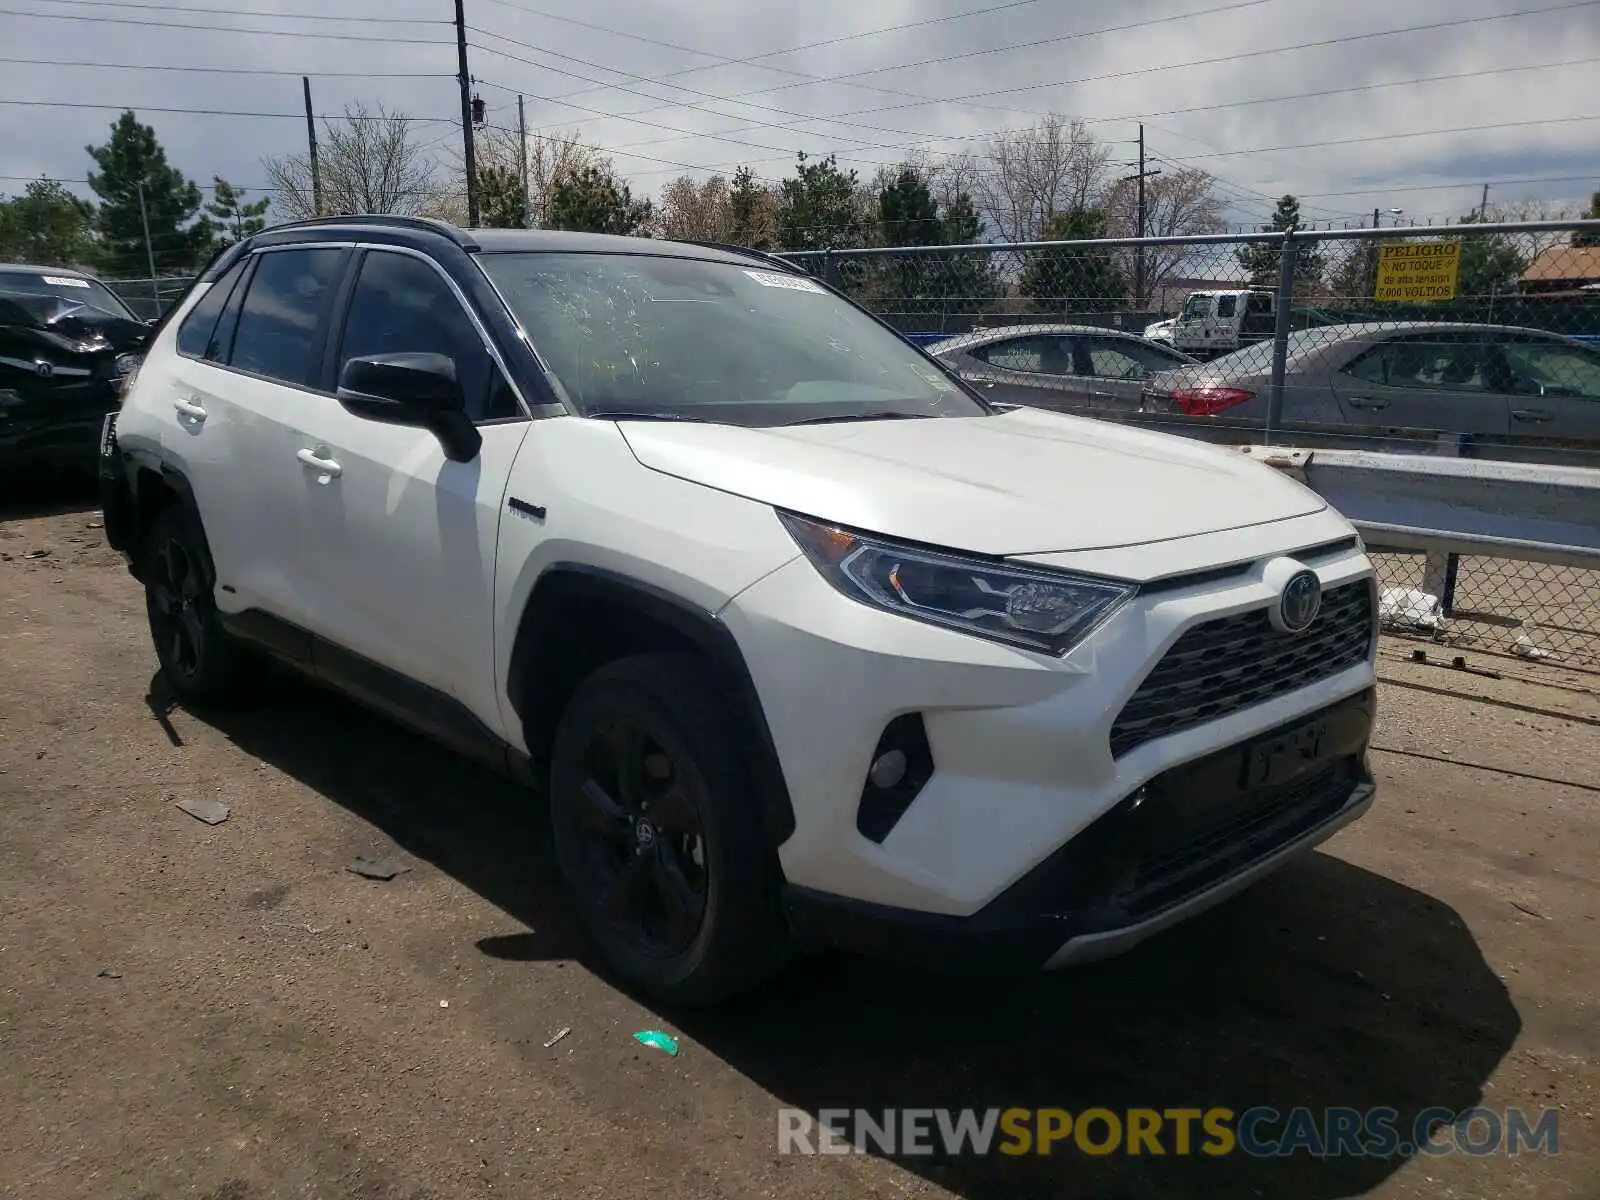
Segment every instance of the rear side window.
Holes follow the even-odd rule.
[[[179,328],[177,339],[177,351],[186,357],[216,359],[213,343],[219,316],[243,273],[247,260],[242,260],[210,287],[185,317]]]
[[[240,310],[229,362],[233,367],[296,386],[309,386],[320,365],[321,332],[324,311],[342,269],[346,252],[338,247],[274,251],[261,253]]]

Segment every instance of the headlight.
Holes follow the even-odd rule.
[[[782,511],[778,515],[808,558],[838,591],[862,603],[1013,646],[1060,656],[1078,644],[1137,590],[1131,584],[1052,571],[1042,571],[903,545],[822,524]]]

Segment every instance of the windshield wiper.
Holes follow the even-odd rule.
[[[830,423],[879,420],[920,419],[934,417],[934,413],[917,413],[894,411],[879,412],[834,414],[826,414],[782,423],[782,428]]]
[[[704,423],[702,419],[676,412],[660,410],[638,410],[608,409],[600,408],[586,411],[584,415],[591,418],[619,420],[676,421]]]

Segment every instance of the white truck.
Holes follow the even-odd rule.
[[[1211,358],[1273,336],[1275,322],[1275,295],[1269,289],[1246,289],[1194,291],[1187,296],[1178,316],[1152,325],[1145,330],[1145,337],[1169,344],[1178,350],[1197,358]]]

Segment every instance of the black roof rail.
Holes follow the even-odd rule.
[[[477,243],[468,233],[444,221],[432,218],[392,214],[349,214],[300,219],[269,227],[260,232],[271,233],[296,228],[335,225],[389,226],[436,233],[449,238],[464,249],[477,249]]]
[[[804,270],[792,262],[773,253],[744,246],[707,240],[689,239],[670,239],[686,244],[715,249],[756,259],[778,266],[791,273],[805,274]]]

